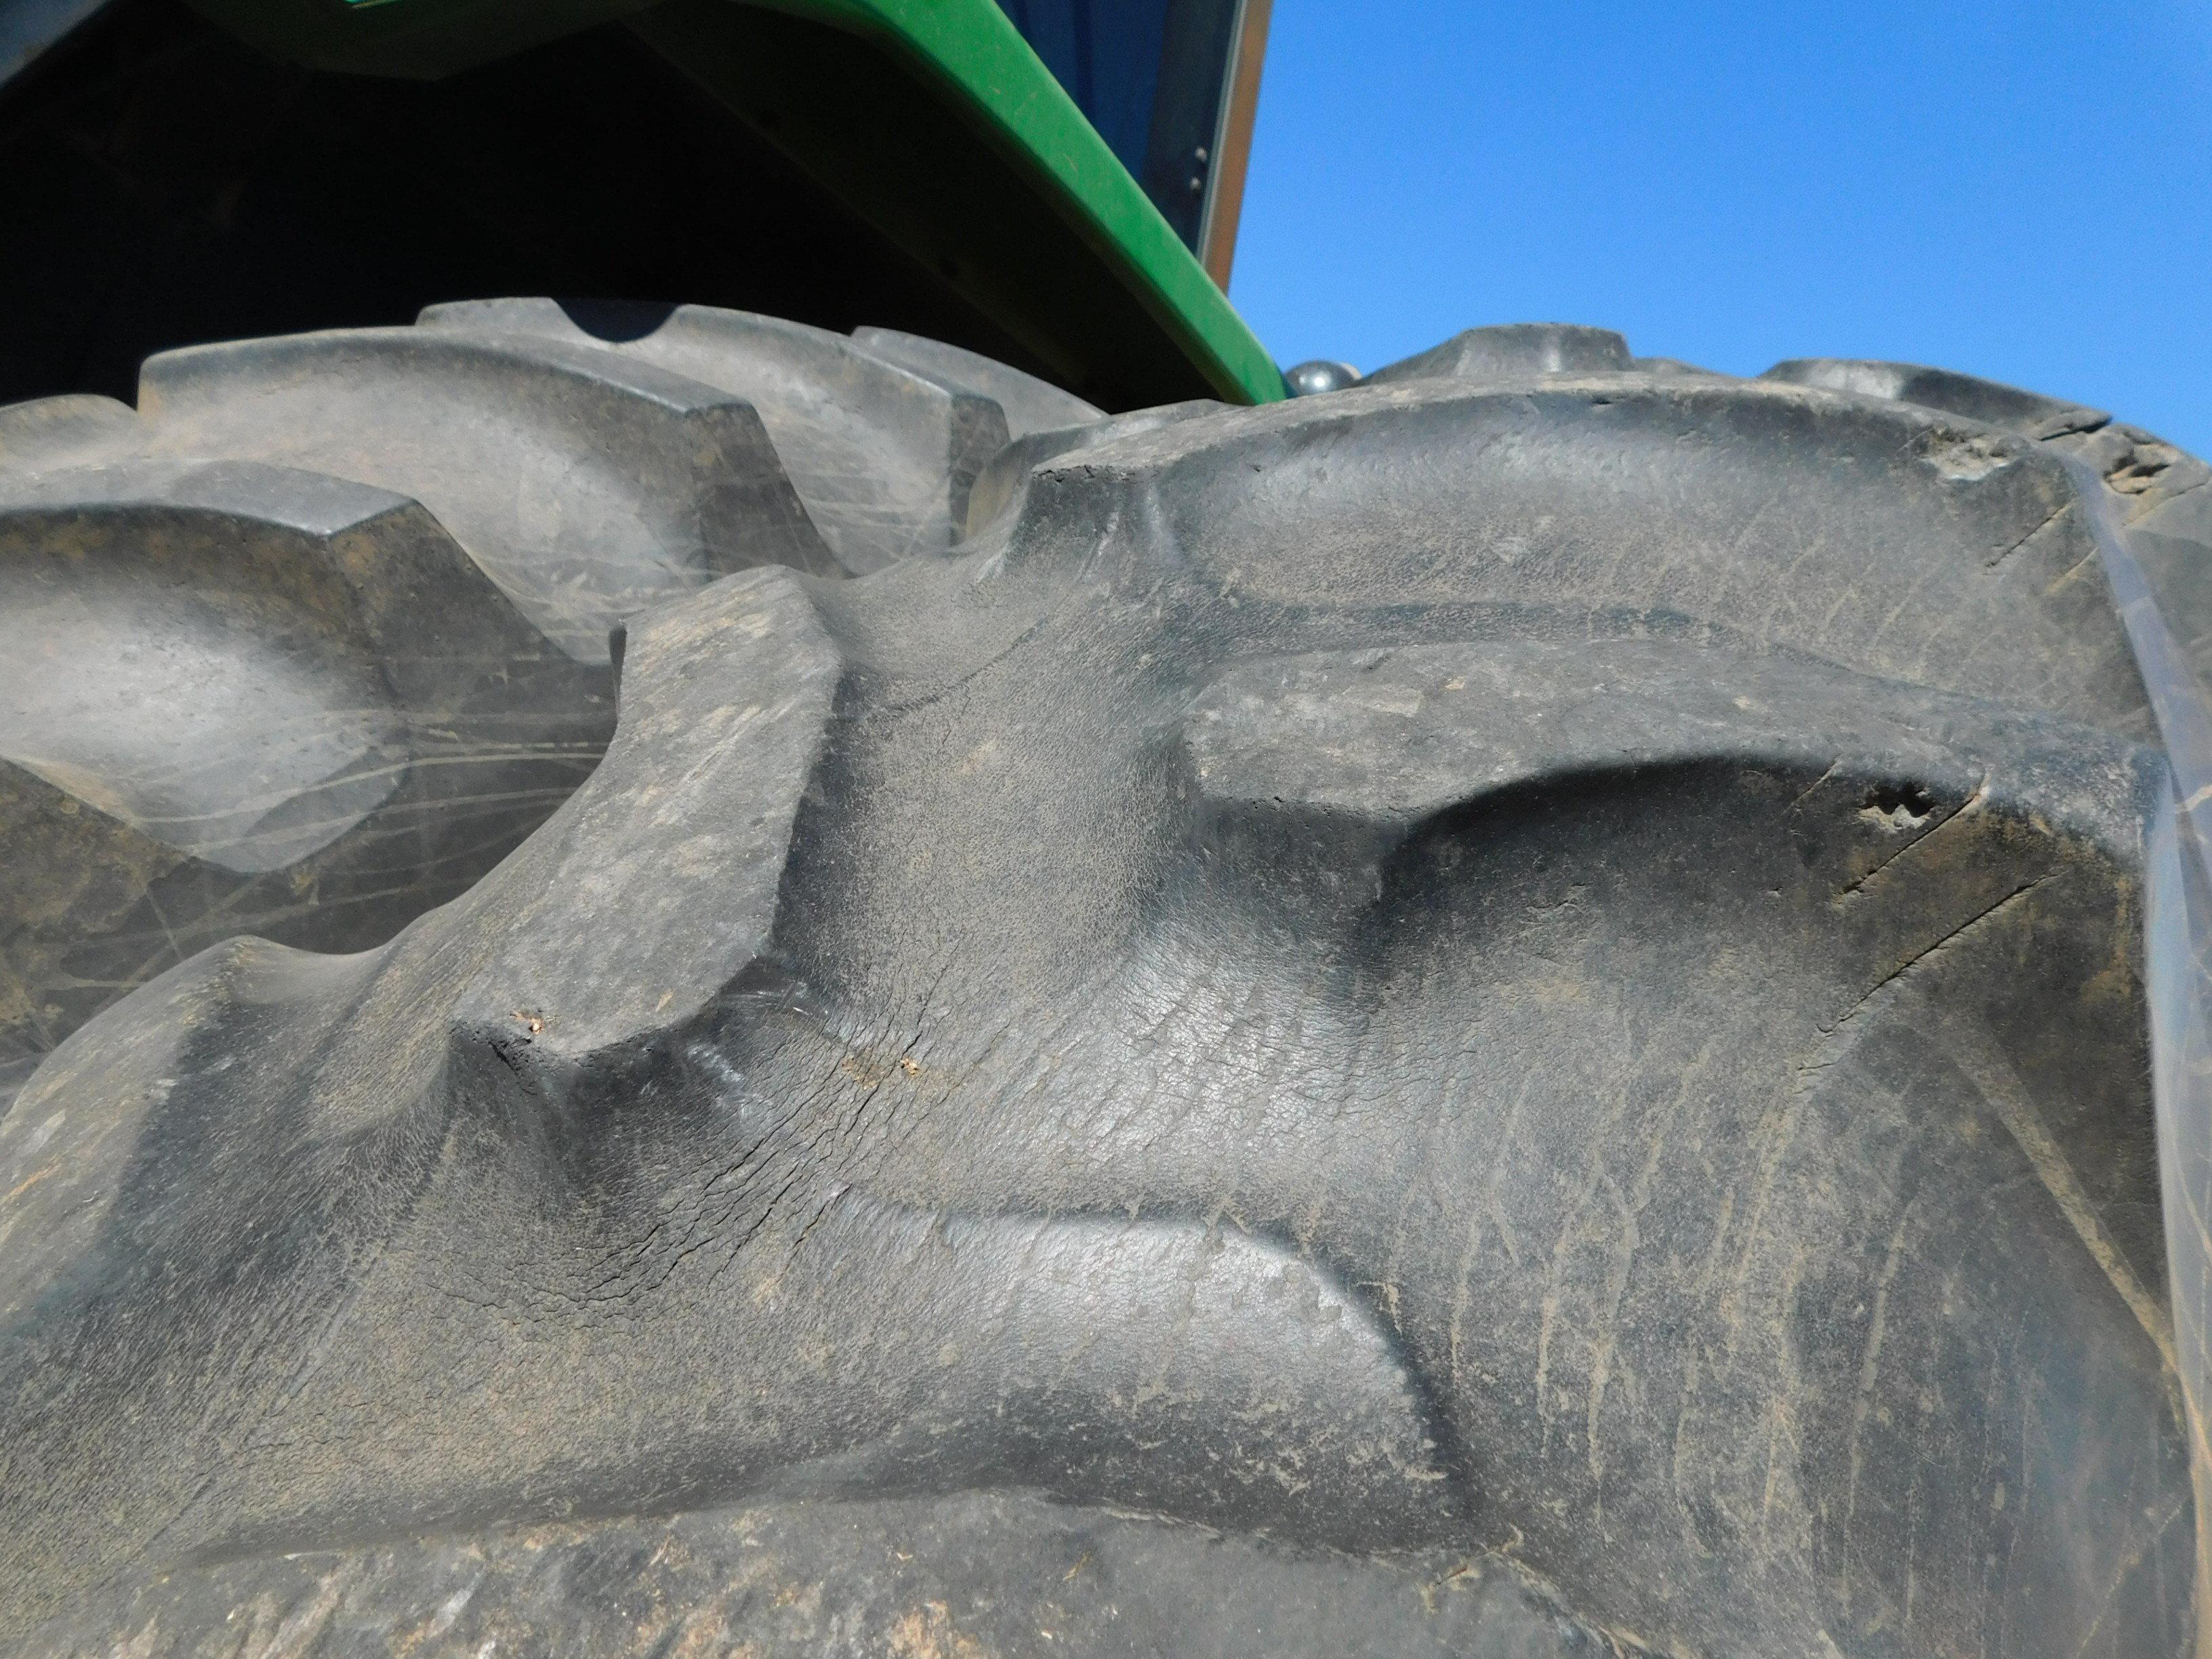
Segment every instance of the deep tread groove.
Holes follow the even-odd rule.
[[[844,570],[862,574],[915,554],[947,550],[974,471],[1008,439],[998,405],[966,392],[955,392],[858,349],[844,336],[805,325],[709,307],[677,307],[648,331],[615,342],[593,337],[553,301],[499,301],[434,306],[422,315],[423,329],[489,338],[515,333],[609,349],[742,400],[765,428],[799,498]]]
[[[607,630],[631,612],[756,563],[830,571],[832,559],[783,472],[759,417],[746,402],[622,352],[519,333],[475,335],[425,327],[301,336],[167,353],[149,360],[142,374],[141,410],[154,425],[156,453],[241,454],[380,484],[420,499],[534,623],[582,663],[604,663]]]
[[[102,398],[56,397],[0,410],[0,581],[12,633],[0,673],[0,761],[9,777],[0,853],[19,877],[0,904],[0,1107],[55,1042],[130,987],[239,930],[337,951],[373,945],[423,908],[462,893],[587,775],[613,727],[613,638],[631,613],[763,562],[836,576],[951,548],[974,477],[1006,440],[1008,423],[988,393],[920,375],[822,331],[700,307],[630,307],[584,329],[550,301],[434,307],[422,325],[232,343],[162,354],[145,365],[138,411]],[[1005,387],[1033,400],[1058,395],[1008,370]]]
[[[1186,407],[1016,436],[960,499],[957,399],[918,394],[945,530],[965,511],[975,547],[846,584],[785,568],[741,571],[620,624],[623,710],[605,765],[498,869],[386,944],[343,957],[234,940],[92,1021],[58,1050],[0,1128],[1,1310],[24,1335],[0,1350],[0,1571],[32,1588],[0,1626],[69,1650],[311,1623],[320,1595],[364,1643],[438,1637],[568,1649],[836,1639],[908,1654],[1053,1641],[1052,1651],[1650,1652],[1735,1659],[1978,1652],[2110,1659],[2191,1649],[2193,1500],[2166,1304],[2142,946],[2147,835],[2172,790],[2140,669],[2095,561],[2193,525],[2189,467],[2111,423],[2011,423],[1846,386],[1638,367],[1617,335],[1540,325],[1472,332],[1358,386],[1260,411]],[[763,356],[868,349],[750,323],[523,307],[448,313],[428,329],[506,360],[618,360],[684,407],[772,410]],[[1094,1619],[1082,1574],[1170,1538],[1112,1593],[1157,1626]],[[1310,1598],[1253,1611],[1248,1575],[1361,1609],[1351,1637]],[[708,1537],[805,1539],[750,1577]],[[1016,1513],[1041,1538],[1090,1529],[1047,1566],[1004,1537]],[[810,1522],[866,1541],[854,1572]]]

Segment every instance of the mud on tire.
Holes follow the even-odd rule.
[[[162,354],[144,366],[138,410],[90,397],[52,398],[0,411],[0,1098],[64,1035],[113,998],[213,943],[246,932],[327,951],[368,947],[489,870],[590,771],[614,725],[610,635],[629,616],[739,569],[771,563],[835,578],[951,549],[964,532],[972,482],[1009,439],[1092,420],[1098,412],[1055,389],[958,349],[876,329],[853,339],[728,311],[508,301],[433,307],[416,325],[244,342]]]
[[[2145,836],[2171,789],[2155,714],[2105,562],[2138,565],[2187,649],[2205,636],[2205,469],[2097,412],[1898,365],[1792,363],[1755,382],[1638,359],[1600,330],[1480,330],[1352,389],[1257,411],[1188,408],[1108,422],[1004,461],[958,553],[825,580],[832,556],[795,543],[720,581],[628,580],[621,716],[604,762],[498,868],[375,950],[331,957],[243,938],[193,957],[87,1024],[50,1057],[0,1127],[0,1577],[30,1648],[189,1652],[219,1632],[379,1650],[1219,1652],[2135,1655],[2191,1648],[2195,1528],[2162,1248],[2143,994]],[[603,615],[566,591],[512,605],[562,637]],[[803,523],[755,491],[744,525]]]

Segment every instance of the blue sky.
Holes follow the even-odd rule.
[[[1798,355],[1885,357],[1942,365],[2090,403],[2212,456],[2212,0],[2135,0],[2134,4],[1863,0],[1846,5],[1501,4],[1487,0],[1275,0],[1231,297],[1280,362],[1335,356],[1368,370],[1472,325],[1543,319],[1619,328],[1634,349],[1745,374]]]

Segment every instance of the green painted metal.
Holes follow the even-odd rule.
[[[1112,263],[1221,396],[1240,402],[1263,403],[1284,397],[1282,376],[1269,354],[994,0],[765,0],[771,8],[872,36],[883,47],[907,57],[916,71],[935,77],[999,137],[1036,166],[1102,258]]]
[[[889,59],[963,118],[1069,228],[1103,276],[1133,303],[1186,369],[1191,387],[1240,404],[1269,402],[1285,395],[1280,374],[1269,354],[994,0],[717,0],[714,9],[732,16],[773,12],[850,36]],[[673,39],[640,0],[392,0],[356,6],[336,0],[194,0],[219,23],[275,54],[323,69],[422,77],[439,76],[594,24],[626,17],[649,38]],[[896,145],[899,134],[884,131],[868,141]]]

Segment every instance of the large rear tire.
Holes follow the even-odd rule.
[[[48,1059],[0,1130],[0,1563],[17,1638],[33,1650],[193,1651],[202,1638],[407,1650],[1312,1653],[2130,1656],[2191,1650],[2195,1523],[2161,1231],[2143,986],[2147,836],[2171,814],[2159,721],[2105,562],[2139,562],[2185,643],[2207,636],[2205,469],[2145,435],[1996,387],[1863,365],[1796,365],[1756,382],[1638,361],[1600,331],[1479,331],[1360,386],[1259,411],[1188,408],[1102,424],[1002,465],[959,557],[894,560],[848,583],[799,550],[630,618],[618,726],[603,764],[505,863],[385,945],[339,957],[242,939],[195,957],[86,1025]]]

